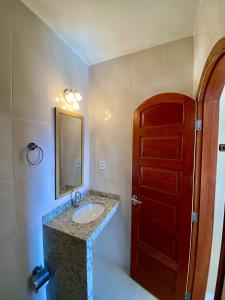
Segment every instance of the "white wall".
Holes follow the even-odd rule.
[[[85,157],[84,168],[85,172],[83,189],[87,189],[89,185],[88,104],[89,82],[89,69],[48,27],[21,3],[16,0],[0,0],[0,26],[1,30],[0,37],[0,133],[0,260],[1,264],[0,273],[0,300],[26,300],[30,299],[45,300],[45,292],[43,288],[37,296],[28,289],[28,278],[36,265],[43,263],[42,222],[40,217],[66,201],[69,197],[56,201],[54,195],[54,140],[53,107],[57,105],[61,107],[65,105],[61,98],[64,88],[75,87],[82,93],[84,99],[81,105],[80,113],[85,115]],[[27,144],[32,141],[38,143],[44,150],[44,161],[37,167],[29,166],[25,160],[25,149]]]
[[[224,183],[225,173],[225,153],[218,150],[217,157],[217,165],[216,184],[215,205],[214,218],[213,239],[211,255],[210,267],[208,279],[207,291],[209,295],[214,295],[217,277],[218,267],[220,255],[220,251],[222,234],[224,213],[225,199],[225,187]],[[219,127],[218,144],[225,144],[225,90],[224,88],[220,101]],[[211,299],[213,300],[213,296]]]
[[[224,16],[225,12],[225,0],[201,0],[196,26],[194,37],[194,46],[195,50],[194,57],[195,62],[194,63],[194,91],[196,94],[197,88],[204,65],[209,54],[211,50],[217,41],[221,38],[225,36],[225,20]]]
[[[130,218],[131,206],[131,179],[132,173],[131,169],[132,149],[132,114],[136,107],[146,99],[156,94],[163,92],[178,92],[183,93],[192,97],[193,89],[193,38],[191,37],[172,42],[95,65],[90,68],[91,87],[90,94],[90,163],[90,184],[93,189],[115,193],[121,195],[121,208],[119,212],[113,219],[98,239],[98,243],[95,246],[95,254],[104,259],[123,266],[128,272],[130,257],[130,226],[131,222]],[[98,160],[106,160],[106,170],[98,170]]]
[[[196,93],[202,71],[207,58],[212,48],[219,39],[225,36],[225,20],[224,16],[225,10],[225,0],[202,0],[199,11],[194,38],[195,51],[194,66],[194,92]],[[218,153],[218,160],[217,181],[216,199],[214,219],[214,232],[212,250],[212,259],[210,265],[210,271],[209,273],[207,290],[209,299],[213,297],[217,273],[220,245],[222,223],[224,207],[224,199],[222,193],[224,192],[223,188],[223,184],[220,179],[225,177],[225,175],[221,168],[223,165],[221,153]],[[220,132],[220,138],[224,133]]]

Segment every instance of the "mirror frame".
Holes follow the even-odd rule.
[[[83,171],[84,165],[84,116],[67,110],[62,109],[58,107],[55,107],[55,198],[56,200],[65,196],[78,189],[83,186],[83,181],[84,169]],[[81,184],[77,186],[70,190],[63,193],[60,193],[59,188],[59,177],[60,179],[59,172],[59,166],[60,152],[59,141],[60,137],[59,132],[59,114],[63,114],[77,118],[81,120],[81,159],[82,163],[81,168]]]

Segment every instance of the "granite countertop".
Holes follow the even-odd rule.
[[[93,242],[101,231],[111,218],[116,211],[119,205],[119,200],[111,198],[106,195],[101,196],[97,195],[91,195],[86,197],[80,202],[80,206],[91,202],[100,203],[104,205],[105,209],[104,213],[97,219],[91,222],[84,224],[79,224],[74,222],[71,217],[75,209],[73,206],[64,211],[43,225],[59,231],[60,231],[73,237],[87,242]]]

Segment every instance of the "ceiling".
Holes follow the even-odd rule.
[[[56,32],[60,37],[64,39],[79,56],[89,65],[104,61],[110,59],[177,39],[193,35],[199,0],[62,0],[21,0],[27,6]]]

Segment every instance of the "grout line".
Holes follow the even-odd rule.
[[[32,120],[24,118],[14,117],[13,115],[12,119],[15,120],[19,120],[26,121],[30,122],[37,123],[44,125],[51,125],[51,122],[46,122],[34,120]]]
[[[10,242],[11,241],[15,240],[15,235],[14,235],[10,237],[9,237],[6,239],[0,242],[0,245],[2,245]]]
[[[18,233],[17,224],[17,218],[16,199],[16,176],[15,157],[15,142],[14,131],[13,112],[13,108],[14,88],[13,90],[14,82],[14,44],[15,24],[15,11],[13,10],[12,16],[12,20],[11,39],[12,39],[11,42],[11,74],[11,117],[12,133],[11,131],[12,137],[12,157],[13,177],[13,182],[14,188],[13,193],[14,201],[14,227],[15,225],[14,232],[14,237],[16,237]]]
[[[194,30],[193,35],[195,38],[196,34],[196,33],[199,22],[200,15],[203,3],[203,2],[204,1],[200,0],[199,3],[197,11],[194,25]]]
[[[1,183],[5,183],[11,181],[12,182],[13,181],[14,183],[14,175],[13,177],[5,179],[1,179],[0,182]]]
[[[52,43],[51,32],[52,31],[48,30],[48,53],[49,57],[47,58],[49,59],[48,70],[49,86],[49,109],[50,125],[52,124],[52,107],[53,109],[52,102],[52,55],[51,57],[52,51]],[[52,129],[50,133],[51,134],[51,138],[52,136]],[[54,116],[53,118],[53,124],[54,122]],[[54,133],[53,134],[54,137]],[[53,131],[54,132],[54,129]]]

